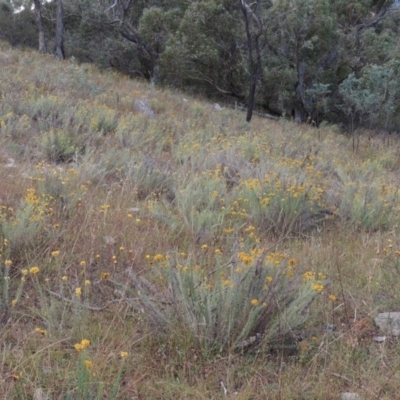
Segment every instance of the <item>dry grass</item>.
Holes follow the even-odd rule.
[[[202,100],[155,88],[111,72],[101,73],[91,66],[57,61],[48,56],[8,49],[6,44],[0,44],[0,204],[1,324],[0,395],[8,399],[27,399],[40,392],[49,399],[188,399],[338,399],[341,392],[358,392],[363,399],[394,399],[399,391],[399,346],[395,338],[378,345],[372,338],[377,333],[372,318],[378,311],[398,311],[400,266],[398,230],[400,220],[399,195],[399,140],[395,137],[361,135],[357,151],[353,153],[351,140],[331,126],[318,130],[284,121],[275,122],[257,118],[248,126],[242,114],[226,108],[220,112]],[[261,255],[279,267],[296,298],[301,284],[315,289],[314,303],[298,313],[306,322],[292,334],[298,339],[276,345],[264,340],[241,351],[230,342],[220,351],[203,345],[203,339],[182,320],[166,328],[155,324],[143,311],[146,305],[131,276],[141,276],[156,295],[152,304],[163,316],[169,316],[162,302],[171,298],[165,272],[172,259],[174,271],[196,271],[217,294],[223,295],[249,266],[259,264]],[[146,98],[156,117],[140,112],[133,102]],[[253,293],[247,297],[240,293],[246,306],[263,307]],[[73,348],[85,339],[91,342],[85,349]],[[226,272],[222,267],[231,261],[236,267]]]

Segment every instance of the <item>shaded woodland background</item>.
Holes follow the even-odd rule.
[[[339,124],[353,133],[358,127],[396,133],[400,128],[399,107],[400,86],[399,79],[399,7],[394,0],[259,0],[252,3],[241,0],[201,0],[197,1],[177,0],[59,0],[51,2],[2,0],[0,4],[0,37],[14,46],[24,46],[36,48],[43,52],[53,52],[60,58],[74,58],[78,61],[94,63],[103,68],[115,68],[133,77],[141,77],[156,84],[198,93],[225,103],[247,106],[247,121],[251,119],[253,109],[279,117],[284,116],[318,125],[323,121]]]

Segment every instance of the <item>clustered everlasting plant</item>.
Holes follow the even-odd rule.
[[[296,260],[288,258],[284,253],[267,253],[263,248],[248,253],[240,252],[229,262],[218,266],[213,270],[208,272],[198,264],[193,264],[182,256],[174,257],[158,254],[153,257],[154,263],[159,268],[160,277],[168,286],[168,291],[160,295],[158,289],[142,278],[132,274],[131,279],[138,292],[141,304],[147,317],[154,325],[172,334],[180,326],[194,336],[204,348],[214,350],[219,352],[244,348],[251,344],[251,338],[258,338],[258,345],[276,346],[289,338],[295,340],[297,330],[308,318],[307,310],[317,294],[322,292],[324,283],[317,279],[315,273],[307,272],[302,277],[296,269]],[[216,265],[220,255],[216,252]],[[320,273],[321,280],[327,278]]]

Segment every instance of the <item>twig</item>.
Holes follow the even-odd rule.
[[[125,300],[127,299],[118,299],[116,300],[112,300],[107,302],[104,306],[100,307],[95,307],[87,305],[82,304],[78,304],[81,306],[90,310],[95,311],[101,311],[108,307],[110,304],[115,303],[117,303]],[[66,298],[55,292],[46,289],[47,292],[52,295],[66,302],[71,303],[75,303],[73,300]]]
[[[215,269],[209,273],[207,274],[207,278],[209,277],[220,270],[224,268],[233,263],[233,260],[230,260],[229,262]],[[193,288],[196,289],[203,283],[203,280],[202,280]]]
[[[70,340],[70,337],[67,337],[56,342],[52,343],[47,346],[36,351],[30,356],[24,359],[16,368],[17,369],[19,368],[30,359],[42,352],[60,343]]]
[[[345,376],[335,373],[331,372],[333,373],[330,374],[336,377],[340,378],[346,381],[354,384],[354,381],[353,381]]]

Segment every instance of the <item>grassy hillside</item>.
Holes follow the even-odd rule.
[[[0,362],[1,398],[13,399],[93,399],[339,399],[342,392],[358,392],[362,399],[394,399],[400,390],[400,365],[398,341],[392,338],[378,344],[372,338],[379,333],[372,319],[380,311],[399,311],[400,279],[399,201],[400,143],[396,137],[360,135],[354,152],[352,140],[332,127],[319,128],[255,118],[250,125],[244,122],[244,113],[226,108],[218,110],[205,101],[158,88],[111,73],[101,73],[91,66],[57,61],[51,57],[10,49],[0,44],[0,172],[1,358]]]

